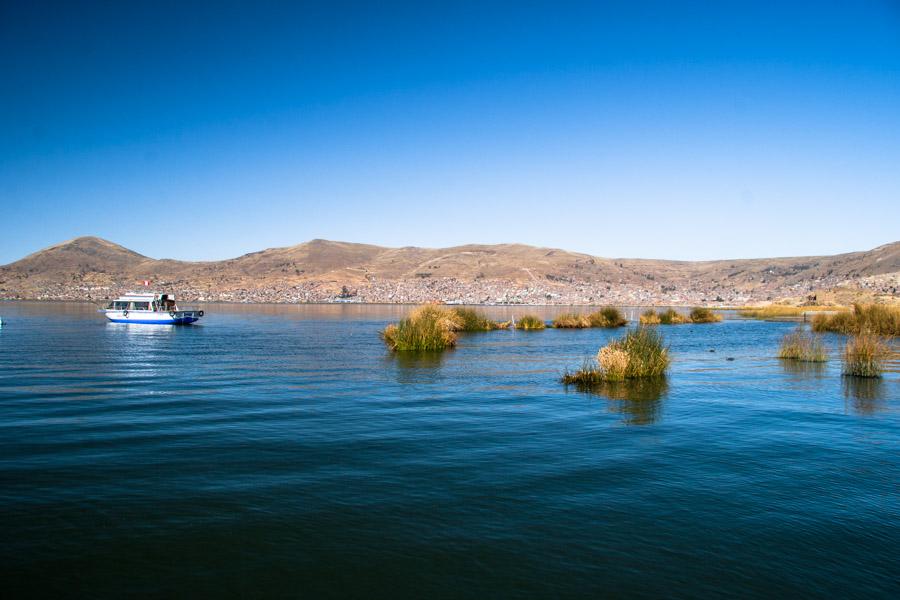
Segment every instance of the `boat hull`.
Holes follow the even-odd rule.
[[[202,314],[198,311],[175,311],[174,313],[143,311],[134,311],[106,310],[102,311],[108,320],[114,323],[147,324],[164,325],[187,325],[198,321]]]

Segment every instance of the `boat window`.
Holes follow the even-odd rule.
[[[145,302],[134,302],[134,310],[149,310],[149,302],[143,301]]]
[[[118,310],[126,310],[128,307],[128,302],[121,301],[118,301],[114,302],[114,308]]]

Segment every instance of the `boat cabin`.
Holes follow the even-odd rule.
[[[112,301],[107,308],[109,310],[166,312],[177,310],[174,294],[168,294],[148,293],[144,294],[132,293],[128,293]]]

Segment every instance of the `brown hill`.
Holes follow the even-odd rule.
[[[10,265],[6,265],[3,269],[14,269],[20,272],[50,277],[75,273],[98,272],[124,272],[143,261],[153,260],[114,243],[95,237],[81,237],[57,244],[33,253]]]
[[[556,249],[515,244],[469,245],[440,249],[410,247],[396,248],[322,240],[315,240],[290,247],[269,249],[222,261],[188,262],[168,259],[156,260],[96,237],[82,237],[46,248],[0,268],[0,295],[7,297],[62,297],[61,288],[116,289],[147,279],[181,289],[204,290],[209,294],[241,290],[319,286],[331,289],[408,282],[433,286],[433,281],[455,281],[465,284],[496,281],[519,286],[539,285],[551,289],[585,285],[608,289],[628,287],[667,293],[673,290],[701,290],[713,297],[721,290],[771,294],[801,287],[826,288],[877,276],[895,277],[900,271],[900,241],[867,251],[828,256],[727,260],[696,262],[638,259],[608,259]]]

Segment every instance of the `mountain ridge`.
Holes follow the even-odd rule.
[[[391,283],[400,288],[413,284],[441,300],[458,300],[437,281],[485,288],[488,281],[511,288],[541,288],[536,294],[548,296],[571,294],[573,289],[590,288],[592,298],[615,290],[649,296],[682,295],[694,291],[701,297],[746,296],[755,298],[794,294],[844,285],[887,285],[888,293],[900,270],[900,242],[886,243],[870,250],[833,255],[697,261],[658,259],[607,258],[555,248],[513,244],[468,244],[444,248],[401,247],[397,248],[317,238],[291,246],[269,248],[228,259],[212,261],[185,261],[169,258],[155,259],[96,236],[83,236],[55,244],[0,267],[0,296],[19,298],[61,298],[75,296],[75,288],[90,294],[133,286],[136,281],[149,280],[184,290],[191,296],[227,299],[229,294],[251,290],[315,289],[311,302],[360,288],[375,289]]]

